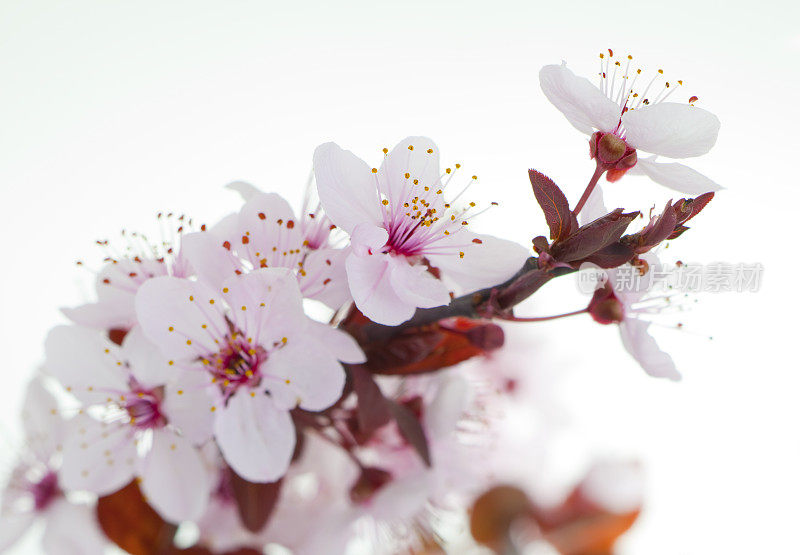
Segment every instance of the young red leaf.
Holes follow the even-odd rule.
[[[543,212],[550,231],[550,238],[557,241],[569,235],[570,231],[577,227],[575,218],[570,211],[569,204],[565,196],[558,186],[549,178],[543,174],[533,169],[529,169],[529,177],[535,197]]]
[[[282,480],[269,483],[256,483],[250,482],[239,476],[232,469],[230,473],[231,479],[230,483],[242,525],[252,532],[258,533],[265,527],[276,505],[280,492]]]
[[[596,253],[609,245],[618,241],[632,220],[638,216],[640,212],[624,213],[619,207],[612,212],[582,227],[562,242],[555,244],[551,251],[552,256],[560,262],[573,262],[582,260]]]
[[[357,418],[360,431],[367,436],[390,421],[392,416],[389,402],[384,396],[371,374],[364,368],[358,365],[354,365],[349,367],[354,389],[358,399],[357,410]]]
[[[388,401],[389,410],[396,421],[401,434],[406,440],[417,452],[425,464],[430,467],[431,461],[429,448],[426,436],[419,420],[412,410],[401,404],[392,401]]]

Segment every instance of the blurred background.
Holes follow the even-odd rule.
[[[18,415],[25,381],[42,361],[42,342],[49,327],[64,320],[58,310],[93,298],[92,274],[75,266],[78,259],[97,269],[104,254],[93,242],[118,237],[120,229],[156,231],[155,212],[169,209],[209,224],[238,207],[239,197],[221,186],[238,178],[284,195],[299,206],[315,146],[331,139],[377,166],[382,150],[410,134],[425,134],[439,143],[444,164],[458,162],[481,178],[471,195],[501,204],[474,223],[475,229],[528,243],[546,229],[525,173],[531,166],[553,177],[575,203],[593,170],[584,139],[545,98],[537,85],[540,66],[565,60],[580,75],[595,76],[599,51],[609,48],[686,85],[671,99],[684,102],[692,95],[723,121],[717,147],[691,165],[726,187],[667,253],[686,262],[762,263],[764,269],[759,292],[703,294],[680,317],[682,330],[658,329],[658,342],[672,354],[685,378],[678,384],[649,379],[623,349],[614,326],[602,327],[584,316],[541,324],[521,324],[508,338],[509,347],[530,344],[541,354],[528,359],[537,376],[552,374],[547,397],[561,406],[559,418],[568,422],[552,454],[553,483],[579,474],[590,458],[611,455],[641,459],[646,472],[645,513],[618,546],[621,554],[784,553],[793,549],[800,491],[800,454],[796,312],[797,241],[790,228],[800,196],[796,171],[800,53],[800,7],[790,0],[648,3],[619,0],[612,2],[378,2],[34,1],[0,1],[0,224],[3,270],[0,276],[0,432],[4,463],[10,446],[20,443]],[[608,206],[646,211],[678,196],[642,177],[628,176],[604,187]],[[586,306],[572,278],[556,280],[517,310],[522,315],[550,315]],[[18,552],[35,553],[39,544],[28,542]]]

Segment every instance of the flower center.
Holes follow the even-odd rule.
[[[156,428],[166,425],[166,420],[160,409],[160,396],[154,391],[140,389],[133,391],[133,397],[126,401],[123,407],[129,415],[131,425],[141,429],[149,429]]]
[[[60,490],[58,486],[58,481],[56,473],[49,471],[42,479],[35,483],[31,484],[30,491],[34,499],[34,506],[37,511],[41,511],[47,508],[60,494]]]
[[[212,381],[220,386],[222,392],[226,399],[232,395],[241,387],[255,387],[259,385],[263,377],[259,367],[267,358],[267,351],[259,346],[252,345],[250,340],[247,340],[235,332],[228,341],[223,349],[210,358],[204,360],[212,375]]]

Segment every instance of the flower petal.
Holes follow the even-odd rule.
[[[348,286],[345,265],[345,261],[350,252],[350,249],[320,249],[311,252],[306,256],[303,265],[303,272],[298,279],[303,296],[317,300],[334,309],[338,309],[352,299]]]
[[[721,186],[702,174],[687,166],[679,163],[664,163],[656,162],[654,157],[639,159],[637,163],[629,172],[631,174],[646,175],[659,184],[679,192],[692,195],[721,190]]]
[[[620,107],[603,94],[601,90],[584,77],[578,77],[562,63],[561,65],[546,65],[540,71],[540,85],[545,95],[564,115],[575,128],[588,135],[593,132],[593,128],[601,131],[612,132],[617,126],[621,111]]]
[[[673,158],[695,157],[707,153],[715,144],[721,123],[715,115],[701,108],[689,105],[669,102],[662,102],[626,112],[621,118],[626,131],[625,139],[632,147],[648,152]]]
[[[211,488],[210,477],[198,450],[186,439],[164,429],[153,431],[152,447],[143,460],[140,473],[142,491],[150,503],[162,517],[171,522],[178,522],[197,519],[202,515],[208,504]]]
[[[601,217],[607,215],[610,211],[605,207],[603,191],[600,184],[598,183],[593,191],[590,195],[578,217],[580,225],[585,225]]]
[[[645,321],[634,318],[626,318],[620,325],[620,332],[623,344],[626,349],[649,375],[656,377],[663,377],[675,381],[682,379],[670,355],[660,349],[652,336],[648,334],[650,322]]]
[[[42,376],[37,376],[28,383],[22,411],[22,422],[25,432],[27,446],[36,454],[40,461],[47,463],[52,455],[58,450],[64,438],[66,422],[60,414],[58,402],[44,386]]]
[[[150,388],[163,385],[175,377],[175,367],[171,366],[156,345],[146,338],[141,328],[137,326],[127,333],[123,342],[121,350],[122,357],[129,365],[132,374],[140,384]]]
[[[71,503],[65,499],[58,499],[48,510],[46,523],[42,539],[42,546],[46,555],[102,555],[108,542],[101,530],[93,507],[83,504]]]
[[[106,495],[118,490],[129,482],[136,473],[137,456],[132,427],[122,424],[111,424],[98,421],[84,414],[79,414],[70,421],[69,426],[71,432],[64,446],[62,466],[59,475],[60,481],[67,490],[87,491],[100,495]]]
[[[395,206],[416,196],[422,197],[430,196],[431,200],[442,204],[441,195],[424,195],[424,186],[435,191],[441,187],[440,176],[439,149],[430,138],[419,136],[412,136],[406,138],[393,148],[384,159],[379,169],[378,176],[381,192],[394,202]]]
[[[294,424],[288,412],[278,409],[270,398],[264,394],[242,390],[229,399],[227,406],[217,413],[215,421],[215,436],[220,449],[226,461],[237,474],[247,480],[260,483],[276,481],[286,473],[293,454],[296,440]]]
[[[136,309],[139,322],[146,336],[159,347],[164,355],[170,359],[193,361],[199,357],[218,350],[215,340],[224,337],[228,329],[227,324],[223,316],[223,308],[220,295],[202,283],[174,277],[161,277],[149,280],[142,285],[136,297]]]
[[[358,256],[352,253],[346,260],[347,275],[351,293],[357,307],[365,316],[373,321],[386,325],[397,325],[412,317],[416,309],[415,305],[400,298],[395,291],[390,279],[391,269],[389,255]]]
[[[14,545],[17,541],[23,537],[33,523],[37,515],[32,511],[24,512],[0,512],[0,552],[4,551]]]
[[[202,444],[213,436],[214,413],[211,408],[215,406],[215,401],[209,390],[210,378],[206,372],[197,370],[185,370],[178,375],[174,383],[169,383],[165,386],[163,403],[161,409],[171,426],[179,430],[181,434],[194,444]]]
[[[365,256],[379,253],[388,241],[389,235],[385,228],[367,222],[363,222],[355,226],[351,234],[351,244],[353,252],[359,256]]]
[[[225,188],[237,192],[245,202],[250,200],[254,196],[262,192],[257,187],[247,182],[238,180],[227,184]]]
[[[106,398],[117,395],[128,390],[128,372],[124,368],[120,359],[118,347],[110,342],[101,332],[78,326],[57,326],[49,332],[45,342],[45,352],[46,356],[45,369],[62,383],[66,389],[85,404],[105,403]]]
[[[390,281],[395,293],[404,301],[420,308],[430,308],[449,304],[451,299],[447,287],[438,279],[431,274],[425,265],[421,264],[413,266],[403,257],[391,257],[390,262],[391,268]]]
[[[346,363],[356,364],[365,362],[366,358],[360,347],[353,337],[342,331],[325,324],[314,321],[310,321],[306,332],[308,336],[313,338],[318,344],[326,349],[337,359]]]
[[[206,232],[195,232],[183,236],[181,241],[181,252],[195,271],[199,279],[214,290],[220,290],[224,280],[235,274],[237,270],[241,270],[241,265],[232,253],[222,246],[222,240],[212,233]]]
[[[487,235],[478,234],[462,229],[436,242],[436,254],[426,254],[432,266],[441,270],[442,280],[455,285],[458,295],[501,283],[511,277],[521,269],[529,255],[528,250],[514,242]],[[463,259],[459,253],[464,252]]]
[[[464,379],[457,376],[448,376],[441,379],[436,395],[425,409],[424,420],[426,429],[434,440],[447,437],[452,433],[467,406],[470,394],[469,383]]]
[[[317,147],[314,156],[314,169],[320,202],[332,222],[349,233],[358,223],[365,222],[379,224],[382,220],[377,188],[376,180],[367,164],[351,152],[342,149],[334,143],[326,143]]]

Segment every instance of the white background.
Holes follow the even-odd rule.
[[[0,0],[0,343],[0,433],[18,441],[17,415],[24,381],[42,360],[42,342],[48,328],[62,319],[56,309],[90,299],[92,275],[73,264],[79,258],[98,266],[102,255],[92,241],[115,236],[119,229],[152,229],[157,210],[183,211],[208,224],[237,206],[236,196],[220,187],[231,180],[245,179],[299,201],[315,145],[332,139],[378,165],[381,149],[411,134],[428,134],[439,143],[445,163],[459,161],[481,178],[474,197],[501,201],[501,207],[482,217],[474,227],[526,243],[545,229],[527,183],[526,168],[535,167],[557,179],[574,203],[593,169],[583,137],[547,102],[538,87],[538,68],[565,59],[576,72],[594,76],[598,52],[609,47],[687,84],[672,99],[700,96],[699,105],[716,113],[723,123],[716,149],[692,165],[727,187],[668,252],[688,262],[761,262],[765,268],[761,293],[705,295],[682,319],[687,334],[666,330],[658,334],[686,377],[679,385],[650,379],[626,356],[612,327],[601,327],[583,317],[528,328],[557,373],[576,366],[559,391],[574,416],[574,432],[592,452],[640,455],[647,468],[647,512],[619,547],[622,554],[786,553],[796,550],[800,457],[797,345],[797,180],[800,12],[794,1],[692,2],[593,1],[589,2],[348,2],[56,2]],[[640,177],[628,177],[605,188],[609,205],[646,210],[674,195]],[[518,312],[541,315],[576,309],[585,301],[566,280],[547,287]]]

